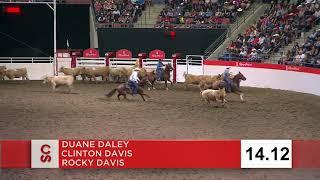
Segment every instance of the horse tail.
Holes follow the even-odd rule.
[[[116,88],[110,91],[110,92],[105,95],[108,97],[110,97],[114,95],[117,90]]]

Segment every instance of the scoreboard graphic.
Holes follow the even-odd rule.
[[[0,141],[1,153],[1,168],[59,168],[63,169],[80,168],[185,168],[224,168],[228,169],[249,168],[320,168],[320,141],[312,140],[199,140],[195,141],[189,140],[6,140]]]

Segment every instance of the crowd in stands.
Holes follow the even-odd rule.
[[[294,4],[290,4],[286,1],[276,3],[272,3],[270,9],[267,10],[254,25],[250,26],[243,34],[239,34],[235,41],[232,41],[220,59],[225,60],[232,60],[249,61],[260,62],[265,59],[269,58],[270,54],[276,53],[280,48],[285,46],[292,42],[297,38],[301,37],[304,33],[312,28],[317,22],[316,22],[320,15],[319,2],[309,0],[308,3]],[[312,60],[308,57],[311,56],[315,59],[319,56],[320,41],[319,34],[320,33],[316,32],[309,37],[307,42],[302,46],[297,45],[284,56],[280,63],[299,65],[302,65],[307,59]]]
[[[251,0],[224,0],[226,1],[217,0],[166,0],[166,6],[164,10],[162,10],[159,16],[159,21],[157,26],[160,27],[164,24],[171,24],[180,25],[178,24],[188,25],[197,24],[195,25],[218,24],[227,24],[235,20],[237,16],[245,10],[249,8],[251,4]]]
[[[278,63],[280,64],[293,65],[302,65],[312,67],[320,67],[320,29],[314,31],[312,34],[308,36],[306,41],[303,45],[299,45],[297,42],[294,47],[286,52],[287,53],[282,53],[282,55]]]
[[[93,4],[94,6],[96,17],[97,22],[102,23],[122,23],[129,24],[133,23],[137,21],[138,17],[142,15],[142,10],[144,10],[144,4],[138,3],[134,3],[130,0],[94,0]]]

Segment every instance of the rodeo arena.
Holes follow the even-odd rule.
[[[5,0],[0,3],[0,180],[27,179],[190,179],[236,180],[243,179],[296,179],[307,180],[320,179],[320,140],[320,1],[315,0],[127,0]],[[255,140],[291,140],[288,152],[280,160],[290,160],[290,169],[264,169],[271,166],[258,165],[260,169],[240,169],[254,167],[243,164],[242,153],[236,161],[238,151],[232,155],[232,142],[243,149],[244,139]],[[105,141],[112,143],[109,148],[133,148],[116,157],[126,157],[118,161],[104,161],[104,167],[97,161],[96,165],[75,162],[78,169],[74,169],[70,161],[61,160],[64,155],[63,148],[80,147],[80,139],[84,149],[87,140],[124,140],[120,141]],[[33,157],[38,157],[35,148],[42,139],[57,143],[57,150],[44,151],[52,145],[41,146],[41,151],[48,159],[39,155],[42,162],[55,162],[55,155],[48,157],[49,152],[62,151],[56,165],[45,166],[59,169],[31,169],[43,166]],[[221,161],[205,161],[213,157],[198,149],[208,147],[211,141],[230,147],[220,151],[221,155],[216,155]],[[249,159],[267,156],[267,151],[252,154]],[[186,143],[176,150],[171,143]],[[274,167],[289,168],[285,164]],[[149,141],[154,150],[148,150]],[[249,149],[240,152],[252,153]],[[301,156],[305,160],[295,160]],[[208,141],[208,145],[200,143]],[[68,153],[68,157],[75,156]]]

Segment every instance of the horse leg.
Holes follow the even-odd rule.
[[[154,85],[155,85],[156,79],[154,77],[154,79],[151,84],[152,84],[152,89],[156,90],[154,89],[156,89]]]
[[[169,90],[167,84],[167,80],[165,80],[166,91],[167,90]]]
[[[144,93],[141,93],[141,95],[143,95],[149,98],[150,98],[150,96]]]
[[[242,93],[240,93],[240,96],[241,102],[245,102],[244,98],[244,94]]]
[[[173,82],[169,79],[167,80],[171,83],[171,87],[173,87]]]
[[[117,95],[119,102],[121,100],[120,97],[121,96],[125,97],[123,98],[126,99],[127,99],[127,97],[125,93],[121,92],[120,93],[118,89],[118,97]]]
[[[123,95],[125,100],[128,100],[126,94],[124,93]]]
[[[143,95],[144,94],[140,94],[141,98],[142,96],[143,101],[146,101]]]
[[[239,95],[241,102],[245,102],[244,97],[243,99],[244,94],[240,91],[231,91],[234,93],[238,95]]]

